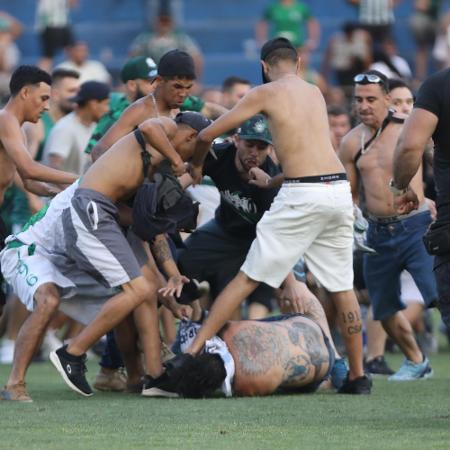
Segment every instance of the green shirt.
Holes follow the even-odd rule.
[[[130,103],[125,94],[121,93],[113,92],[110,97],[110,108],[109,112],[104,115],[99,121],[96,126],[93,132],[84,153],[90,154],[95,146],[98,142],[114,124],[119,118],[122,113],[130,104]]]
[[[307,23],[312,17],[310,8],[305,4],[301,2],[295,2],[290,5],[284,5],[278,2],[276,2],[267,8],[264,13],[264,19],[269,22],[272,28],[272,37],[284,37],[290,40],[294,46],[299,47],[305,43],[306,39],[306,27]]]

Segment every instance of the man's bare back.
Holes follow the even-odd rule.
[[[279,388],[293,389],[303,387],[323,379],[329,368],[330,356],[320,327],[309,318],[298,316],[293,316],[285,320],[279,320],[271,322],[257,321],[248,321],[230,322],[221,334],[222,339],[226,342],[235,364],[235,372],[233,384],[233,391],[239,395],[267,395]]]
[[[80,187],[94,190],[101,193],[113,201],[114,203],[129,198],[144,181],[143,162],[141,154],[142,149],[133,133],[129,133],[117,142],[94,164],[90,167],[80,183]],[[148,141],[157,143],[161,142],[175,153],[169,140],[176,134],[177,126],[173,120],[166,118],[145,121],[139,128]],[[151,163],[155,164],[155,159],[161,161],[161,154],[147,144],[146,149],[151,157]]]

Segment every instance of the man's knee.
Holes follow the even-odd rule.
[[[157,280],[150,280],[143,276],[133,280],[128,284],[128,288],[137,306],[145,301],[150,301],[155,298],[157,285]]]
[[[35,311],[45,312],[47,314],[53,314],[58,308],[60,304],[60,297],[58,289],[55,285],[50,283],[46,283],[38,288],[35,293],[34,297]]]

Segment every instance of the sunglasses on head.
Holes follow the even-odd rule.
[[[385,81],[382,78],[375,74],[369,74],[361,73],[363,74],[359,74],[354,77],[353,81],[358,84],[379,84],[386,85]]]

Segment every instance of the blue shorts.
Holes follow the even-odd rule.
[[[369,227],[367,233],[367,245],[378,252],[374,255],[365,255],[364,262],[364,276],[373,310],[374,320],[384,320],[407,307],[401,300],[401,294],[400,275],[403,270],[407,270],[411,275],[423,297],[426,307],[437,300],[437,291],[435,279],[433,273],[433,257],[428,254],[423,243],[422,238],[431,222],[431,217],[428,210],[403,219],[385,223],[369,220]]]

